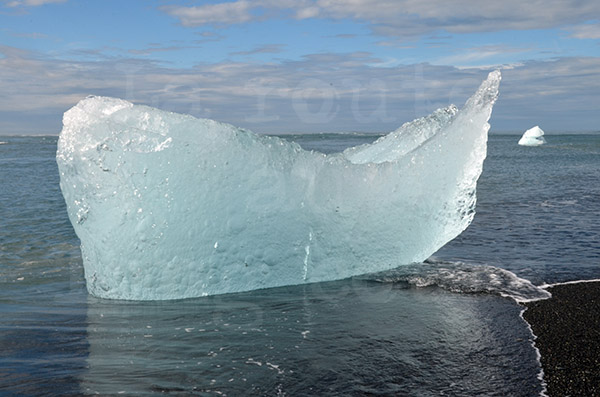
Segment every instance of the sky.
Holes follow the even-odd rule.
[[[596,0],[530,0],[476,1],[458,0],[235,0],[231,1],[45,0],[0,0],[0,134],[58,134],[62,127],[62,114],[88,95],[113,96],[163,109],[226,122],[261,133],[368,132],[386,132],[451,103],[461,107],[491,70],[500,69],[503,76],[499,98],[490,121],[493,132],[521,132],[537,124],[547,132],[580,131],[600,131],[600,2]]]

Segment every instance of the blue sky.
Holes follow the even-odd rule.
[[[166,109],[224,121],[262,133],[352,131],[384,132],[453,102],[460,107],[491,69],[502,68],[503,78],[500,96],[491,120],[493,131],[522,131],[539,124],[546,131],[600,131],[600,4],[597,0],[476,2],[464,0],[294,0],[174,1],[0,0],[0,134],[55,134],[60,132],[62,113],[87,95],[108,95]]]

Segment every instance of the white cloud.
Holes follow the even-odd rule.
[[[263,46],[259,47],[246,51],[241,51],[230,53],[230,55],[241,55],[248,56],[246,55],[265,54],[271,54],[278,53],[282,52],[283,44],[268,44]]]
[[[507,54],[525,54],[531,50],[528,48],[515,48],[502,45],[485,45],[466,49],[461,51],[454,55],[444,57],[437,59],[434,64],[453,65],[459,68],[470,67],[479,67],[483,66],[488,68],[493,67],[493,61],[496,59],[505,59]]]
[[[63,3],[69,0],[13,0],[11,1],[5,1],[5,5],[8,7],[22,7],[20,6],[30,7],[41,6],[46,4],[57,3]]]
[[[33,40],[42,39],[47,39],[50,37],[47,35],[42,33],[36,32],[19,32],[13,31],[9,29],[4,28],[3,31],[7,32],[10,36],[20,38],[35,39]]]
[[[572,32],[570,37],[581,39],[600,39],[600,23],[591,23],[589,24],[584,24],[564,29]]]
[[[310,18],[351,19],[369,24],[374,32],[386,36],[413,37],[442,30],[457,33],[466,33],[511,30],[547,29],[587,21],[591,16],[600,15],[600,2],[593,0],[536,0],[532,1],[512,0],[474,3],[470,0],[449,0],[442,2],[435,0],[312,0],[291,1],[259,0],[250,2],[245,0],[192,7],[178,6],[163,7],[162,10],[179,19],[184,26],[199,26],[209,24],[233,24],[272,18],[290,18],[305,19]]]
[[[233,2],[212,4],[200,6],[187,7],[179,6],[166,6],[161,8],[166,13],[179,19],[184,26],[199,26],[207,24],[237,24],[247,22],[254,18],[250,12],[253,7],[250,2],[243,0]]]
[[[141,49],[131,49],[127,51],[131,54],[140,55],[148,55],[159,52],[165,52],[178,51],[190,49],[197,49],[202,47],[196,46],[171,46],[167,47],[157,46]]]
[[[313,7],[307,7],[298,9],[296,12],[296,18],[299,19],[303,19],[314,18],[318,17],[321,11],[320,7],[315,6],[311,6]]]

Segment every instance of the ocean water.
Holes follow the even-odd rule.
[[[522,308],[516,301],[545,297],[541,284],[600,277],[600,134],[572,135],[547,135],[547,144],[540,147],[518,147],[518,135],[492,135],[478,190],[477,214],[471,227],[423,264],[413,264],[387,272],[338,281],[176,301],[132,302],[102,300],[86,294],[78,240],[69,222],[59,186],[55,157],[57,137],[0,136],[0,377],[0,395],[153,395],[360,396],[383,395],[418,396],[537,396],[543,391],[538,358],[528,326],[520,316]],[[286,135],[307,148],[330,153],[374,140],[376,136],[364,134]]]

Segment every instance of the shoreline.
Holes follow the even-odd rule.
[[[543,374],[543,379],[548,396],[600,396],[600,280],[584,280],[543,286],[553,295],[548,299],[521,303],[525,308],[522,316],[529,325],[534,336],[535,348],[539,351]]]

